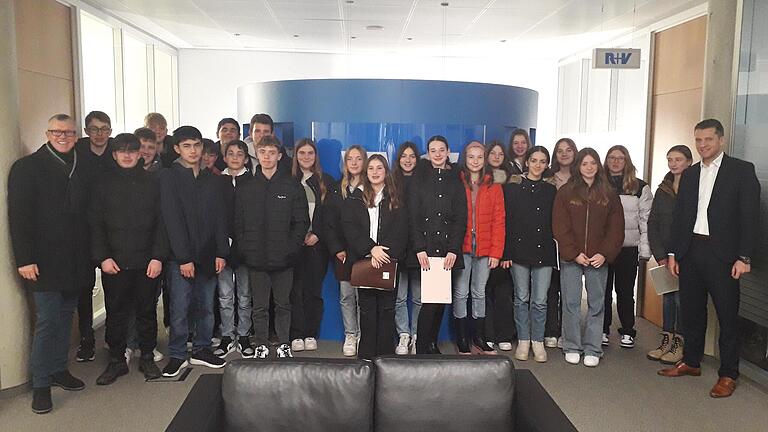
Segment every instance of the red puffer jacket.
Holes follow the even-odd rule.
[[[474,223],[476,234],[476,251],[475,256],[482,257],[486,256],[501,259],[504,250],[505,234],[505,209],[503,192],[500,184],[493,184],[491,175],[486,175],[480,185],[476,200],[476,212],[477,221],[475,225],[473,219],[471,189],[462,171],[461,177],[466,193],[468,215],[467,220],[467,227],[462,249],[464,253],[472,253],[472,231]]]

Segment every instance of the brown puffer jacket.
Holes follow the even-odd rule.
[[[572,261],[583,251],[589,258],[598,253],[602,254],[608,263],[612,263],[620,252],[624,238],[624,216],[621,202],[617,194],[611,190],[607,203],[602,203],[590,201],[586,203],[581,200],[571,185],[567,184],[560,189],[555,198],[553,213],[553,234],[558,243],[560,258],[565,261]]]

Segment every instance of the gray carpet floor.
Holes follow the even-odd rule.
[[[543,364],[515,361],[516,367],[531,369],[562,409],[580,431],[725,431],[768,432],[768,394],[763,387],[745,378],[740,379],[736,393],[729,399],[713,400],[707,394],[716,380],[717,362],[709,358],[705,363],[702,377],[663,378],[656,375],[659,364],[645,359],[645,353],[658,344],[657,328],[645,320],[638,319],[638,335],[636,349],[621,349],[615,335],[599,367],[593,369],[566,363],[559,349],[549,349],[549,362]],[[53,388],[54,411],[46,415],[35,415],[30,411],[31,392],[8,399],[0,399],[0,431],[17,431],[162,431],[167,426],[196,380],[201,373],[221,372],[197,366],[183,382],[146,383],[139,371],[137,358],[130,363],[131,373],[110,386],[95,386],[95,380],[107,363],[107,352],[101,347],[94,362],[70,364],[72,373],[85,381],[88,388],[79,392],[68,392]],[[336,341],[320,341],[318,351],[296,356],[341,357],[341,343]],[[455,352],[455,348],[449,343],[442,343],[443,352]],[[161,350],[168,339],[161,329]],[[96,340],[103,340],[103,331],[98,331]],[[229,358],[238,358],[234,352]]]

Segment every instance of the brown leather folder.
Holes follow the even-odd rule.
[[[380,268],[374,268],[369,257],[368,258],[355,262],[352,267],[351,279],[350,280],[351,285],[362,288],[371,288],[387,290],[396,290],[397,268],[397,261],[393,260],[389,264],[385,264]]]

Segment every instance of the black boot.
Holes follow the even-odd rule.
[[[473,350],[478,354],[495,354],[496,352],[487,342],[484,335],[485,327],[485,318],[474,318],[474,333],[472,338]]]
[[[60,387],[68,391],[79,391],[85,389],[85,383],[81,380],[75,377],[67,370],[63,370],[52,375],[51,378],[51,386],[55,386]]]
[[[96,383],[98,385],[108,385],[114,383],[119,376],[126,375],[129,371],[128,366],[125,359],[112,359],[108,365],[105,371],[97,378]]]
[[[49,412],[52,410],[51,387],[43,387],[41,388],[33,388],[33,392],[32,411],[37,414],[44,414]]]
[[[149,380],[158,378],[162,375],[160,370],[154,361],[154,354],[150,352],[146,354],[142,353],[140,360],[139,366],[139,370],[144,374],[145,379]]]
[[[427,354],[438,354],[438,355],[442,354],[440,351],[436,342],[431,342],[427,347]]]
[[[471,353],[468,340],[467,333],[467,318],[454,318],[457,336],[457,345],[458,353],[467,355]]]

